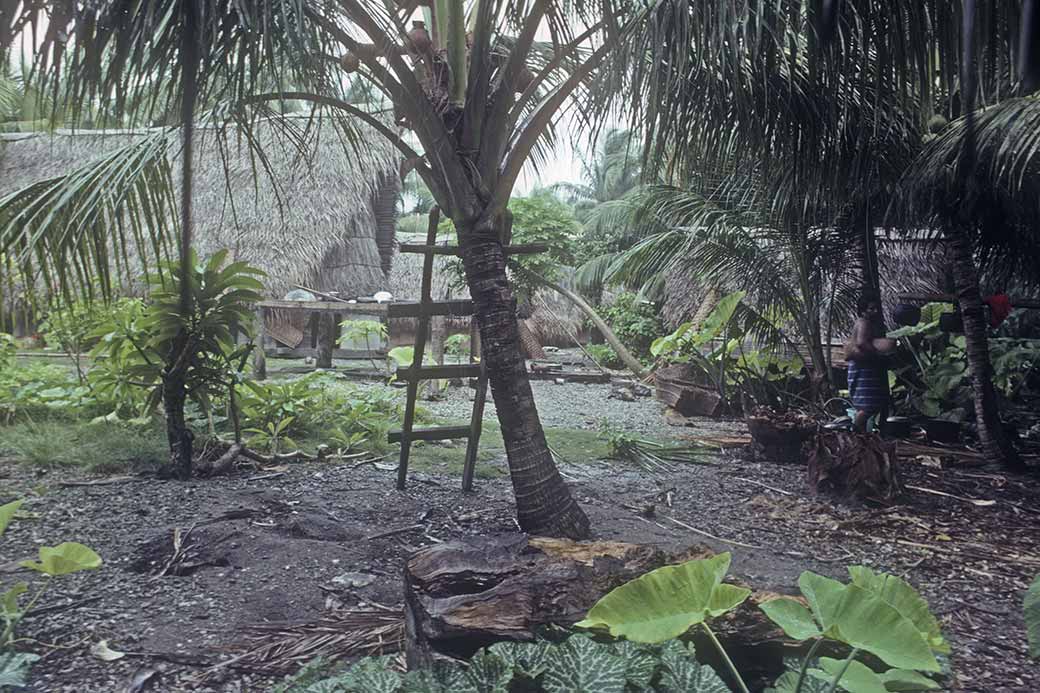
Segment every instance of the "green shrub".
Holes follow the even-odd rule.
[[[603,367],[612,369],[621,368],[623,364],[618,356],[611,346],[604,344],[589,344],[585,346],[585,350],[594,361]]]
[[[654,340],[664,329],[655,306],[640,299],[635,293],[623,292],[612,303],[599,309],[602,317],[610,326],[622,343],[638,357],[645,358],[650,355],[650,347]]]
[[[346,448],[363,447],[382,450],[389,428],[403,417],[404,402],[400,391],[383,388],[365,388],[343,384],[330,374],[313,373],[294,380],[267,382],[246,381],[237,388],[242,415],[242,425],[253,435],[250,444],[271,448],[288,438],[291,445],[303,436]]]
[[[87,386],[80,384],[67,367],[51,364],[32,363],[25,366],[11,366],[0,371],[0,424],[7,424],[20,420],[66,420],[96,416],[103,406]]]

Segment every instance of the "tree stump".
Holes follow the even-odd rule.
[[[442,658],[465,659],[480,649],[501,640],[531,641],[549,626],[569,627],[582,618],[599,599],[615,587],[663,565],[712,556],[712,550],[698,545],[674,556],[654,547],[614,542],[578,542],[562,539],[530,538],[522,534],[457,540],[424,549],[414,554],[405,566],[406,659],[409,668],[428,666]],[[734,649],[731,655],[748,663],[752,671],[763,669],[772,673],[780,669],[781,634],[756,606],[764,594],[756,594],[739,608],[712,623],[714,630]]]

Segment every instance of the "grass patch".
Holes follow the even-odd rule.
[[[545,432],[549,446],[559,455],[570,464],[583,464],[598,461],[609,453],[609,442],[595,430],[563,428],[546,428]],[[461,476],[465,459],[466,441],[459,439],[450,447],[436,443],[424,442],[413,444],[408,468],[425,472]],[[499,424],[486,422],[482,434],[478,451],[475,477],[487,479],[500,477],[509,474],[505,459],[505,448]],[[467,422],[438,422],[438,425],[460,425]],[[391,458],[396,459],[398,451],[397,446],[393,446]]]
[[[111,424],[41,422],[18,424],[0,428],[0,452],[23,464],[44,467],[81,467],[93,473],[116,473],[156,468],[168,462],[169,453],[164,433],[157,427],[131,430],[122,426]]]

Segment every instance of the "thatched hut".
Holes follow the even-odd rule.
[[[399,187],[397,152],[374,132],[355,147],[344,139],[330,122],[301,118],[297,122],[293,145],[272,122],[257,123],[254,134],[266,157],[266,166],[257,161],[244,141],[232,133],[199,126],[195,151],[195,183],[193,194],[196,250],[203,255],[228,247],[234,259],[247,261],[268,273],[265,283],[270,298],[280,298],[297,285],[346,296],[368,295],[387,288],[387,274],[393,253],[394,219]],[[52,133],[0,134],[0,197],[43,178],[62,174],[145,135],[147,131],[57,131]],[[180,147],[171,146],[171,164],[179,166]]]

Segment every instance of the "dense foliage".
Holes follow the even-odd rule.
[[[609,303],[600,307],[601,315],[625,346],[633,352],[637,357],[646,358],[650,356],[650,349],[654,339],[664,330],[655,304],[642,300],[637,294],[630,292],[621,292]]]

